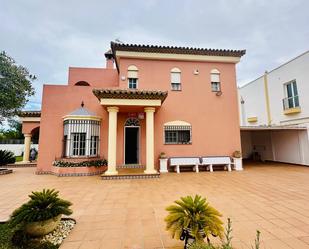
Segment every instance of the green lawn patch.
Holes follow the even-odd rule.
[[[23,161],[23,156],[17,156],[15,157],[16,161],[16,162],[20,162]]]

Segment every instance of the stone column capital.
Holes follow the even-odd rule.
[[[119,107],[113,106],[109,106],[111,107],[107,107],[107,111],[110,112],[119,112]]]
[[[32,134],[30,133],[24,133],[24,135],[23,133],[24,137],[32,137]]]
[[[155,112],[155,108],[153,107],[145,107],[144,110],[144,112],[148,113]]]

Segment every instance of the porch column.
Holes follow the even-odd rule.
[[[154,116],[155,108],[151,107],[145,107],[144,110],[146,114],[146,170],[143,172],[148,173],[157,173],[157,172],[154,167]]]
[[[28,163],[30,162],[29,158],[30,152],[31,140],[31,136],[33,135],[26,133],[28,134],[24,134],[24,150],[23,159],[23,163]]]
[[[114,175],[118,174],[117,170],[116,169],[116,158],[117,152],[116,154],[117,148],[117,114],[120,108],[116,107],[107,107],[107,111],[109,112],[109,118],[108,137],[108,168],[106,172],[104,173],[107,175]]]

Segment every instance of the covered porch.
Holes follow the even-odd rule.
[[[22,132],[24,136],[24,141],[23,158],[22,162],[17,163],[24,166],[34,166],[37,164],[30,161],[30,152],[33,140],[36,140],[38,143],[39,137],[40,125],[41,115],[41,111],[24,111],[19,114],[20,119],[22,123]]]
[[[158,177],[160,173],[155,169],[154,146],[154,124],[155,114],[162,105],[167,96],[167,91],[161,91],[140,90],[118,89],[96,89],[92,91],[99,100],[101,105],[105,108],[108,113],[108,151],[107,155],[108,165],[108,170],[102,175],[102,179],[128,178],[145,178],[145,176],[154,177]],[[117,134],[122,137],[118,139]]]

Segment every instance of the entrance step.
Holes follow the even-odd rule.
[[[37,163],[35,162],[24,163],[22,162],[16,162],[18,163],[10,164],[5,165],[6,168],[23,168],[32,167],[36,167],[37,165]]]
[[[160,173],[148,174],[144,173],[144,169],[136,168],[129,168],[123,169],[119,168],[118,170],[118,174],[116,175],[108,175],[102,174],[101,176],[102,180],[110,180],[129,179],[141,179],[158,178],[160,177]]]
[[[125,165],[121,165],[117,166],[117,169],[145,169],[145,166],[144,165],[134,164],[123,164]]]

